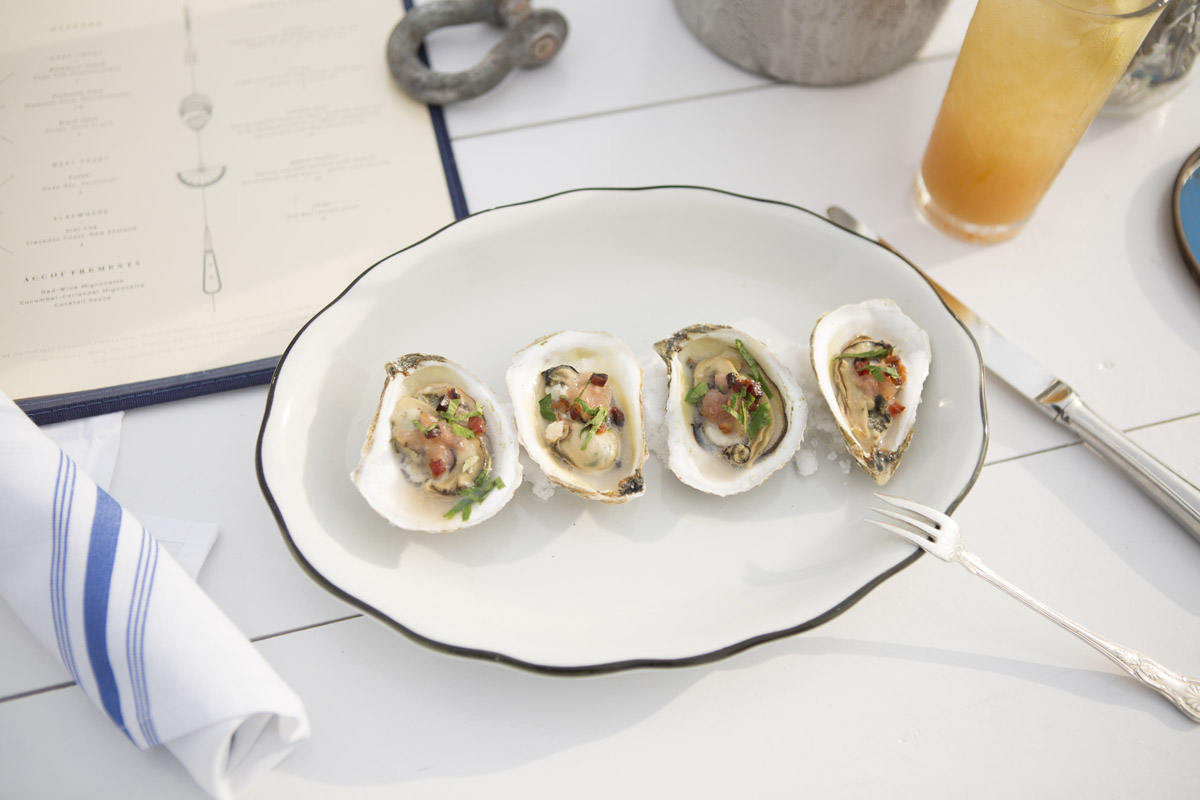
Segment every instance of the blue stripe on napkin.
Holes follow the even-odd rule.
[[[125,731],[119,695],[112,667],[108,657],[107,630],[109,590],[115,558],[122,511],[120,505],[97,486],[97,497],[85,576],[84,593],[84,624],[87,649],[103,707],[115,724]]]
[[[85,572],[83,604],[85,641],[102,706],[111,719],[129,736],[121,709],[120,692],[109,655],[108,642],[108,606],[122,519],[122,508],[98,486]],[[126,625],[125,646],[134,706],[138,727],[146,747],[160,744],[151,711],[146,673],[145,638],[149,604],[156,574],[160,547],[143,526]],[[69,532],[75,496],[77,467],[72,460],[60,451],[52,511],[52,554],[50,584],[52,614],[60,656],[72,678],[80,683],[73,650],[66,593]]]
[[[67,542],[75,485],[75,464],[60,451],[52,515],[52,562],[50,581],[52,615],[61,659],[72,679],[78,683],[78,676],[68,627],[65,582],[67,555]]]
[[[140,729],[147,746],[153,747],[160,744],[151,714],[146,676],[144,645],[148,603],[156,572],[159,548],[143,527],[131,604],[127,620],[126,653],[134,695],[135,710]]]

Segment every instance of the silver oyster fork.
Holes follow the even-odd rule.
[[[906,513],[880,508],[870,509],[898,522],[902,525],[867,519],[868,523],[902,537],[944,561],[958,563],[972,573],[983,578],[1012,597],[1022,602],[1095,648],[1139,681],[1162,694],[1191,720],[1200,723],[1200,682],[1173,672],[1140,653],[1107,640],[1054,611],[997,575],[982,563],[979,558],[964,548],[959,527],[949,516],[934,509],[907,499],[876,493],[877,497]]]

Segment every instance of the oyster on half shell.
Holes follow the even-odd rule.
[[[889,481],[913,436],[914,424],[921,395],[932,362],[929,336],[890,299],[873,299],[841,307],[823,315],[817,322],[811,336],[811,360],[822,395],[829,406],[849,452],[879,486]]]
[[[376,414],[369,427],[359,462],[351,476],[362,495],[376,512],[398,527],[421,531],[450,531],[477,524],[497,513],[512,497],[523,478],[513,423],[489,387],[461,366],[437,355],[407,354],[385,365],[386,379]]]
[[[516,353],[506,376],[520,441],[529,455],[551,481],[580,496],[608,503],[620,503],[644,494],[644,484],[641,469],[647,455],[641,403],[642,371],[630,349],[617,337],[607,332],[565,331],[541,338]]]
[[[807,418],[806,400],[794,377],[763,343],[743,332],[723,325],[697,325],[682,329],[654,346],[667,365],[668,383],[666,406],[668,465],[682,482],[713,495],[725,496],[751,490],[792,459],[802,442]]]

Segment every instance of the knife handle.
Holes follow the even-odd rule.
[[[1145,451],[1100,417],[1065,383],[1057,381],[1037,398],[1054,412],[1058,419],[1074,431],[1088,447],[1124,472],[1132,481],[1182,525],[1189,534],[1200,541],[1200,489]]]

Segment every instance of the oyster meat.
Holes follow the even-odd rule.
[[[666,407],[668,465],[681,481],[701,491],[721,496],[743,492],[758,486],[793,457],[803,441],[808,409],[802,391],[791,373],[760,341],[741,331],[723,325],[697,325],[682,329],[654,347],[666,363],[668,380]]]
[[[912,438],[921,393],[932,362],[929,336],[890,299],[874,299],[828,311],[817,322],[811,335],[811,359],[821,393],[828,404],[849,452],[878,485],[883,485],[891,478]]]
[[[479,523],[495,514],[513,495],[522,478],[514,426],[489,387],[459,365],[438,356],[411,353],[387,364],[385,382],[378,408],[370,426],[352,480],[374,510],[400,528],[423,531],[450,531]]]
[[[505,378],[512,401],[519,438],[527,453],[552,482],[586,498],[620,504],[645,492],[641,469],[647,455],[641,404],[642,370],[628,347],[615,336],[606,332],[564,331],[539,339],[516,353]]]

